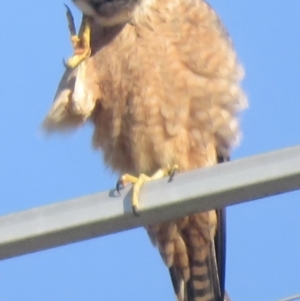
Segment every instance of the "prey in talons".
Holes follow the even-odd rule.
[[[117,182],[116,187],[117,192],[120,193],[120,189],[124,187],[125,187],[125,185],[129,183],[133,184],[133,190],[131,198],[131,204],[133,213],[135,216],[139,216],[139,211],[138,213],[139,205],[139,198],[140,190],[143,184],[146,182],[158,179],[160,179],[166,176],[169,176],[169,181],[167,182],[171,182],[178,171],[179,169],[178,165],[174,164],[171,168],[163,168],[159,169],[151,176],[146,176],[148,175],[142,173],[137,177],[133,176],[129,174],[123,174],[119,179]]]
[[[68,27],[70,32],[72,45],[73,45],[74,53],[72,57],[71,57],[64,63],[67,68],[73,68],[77,67],[80,63],[89,57],[91,53],[90,41],[91,37],[91,32],[90,17],[83,15],[80,27],[78,34],[76,33],[76,29],[73,16],[71,10],[66,4],[65,6],[67,10],[66,14],[68,22]]]

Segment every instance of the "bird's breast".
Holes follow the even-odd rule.
[[[239,84],[239,67],[230,44],[214,18],[207,21],[199,12],[192,23],[188,18],[169,20],[165,23],[162,18],[142,19],[139,24],[127,24],[116,29],[100,29],[98,47],[93,55],[100,97],[93,115],[93,121],[95,125],[94,146],[102,149],[106,163],[117,171],[136,174],[142,172],[149,174],[161,167],[167,167],[177,163],[183,171],[214,164],[216,159],[216,149],[222,148],[229,149],[238,135],[238,128],[235,114],[241,105],[243,96]],[[97,45],[95,34],[92,42]]]

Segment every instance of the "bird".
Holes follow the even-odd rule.
[[[71,10],[67,7],[67,16],[74,53],[65,63],[65,70],[55,95],[53,104],[43,122],[43,129],[48,133],[70,131],[88,123],[93,124],[92,146],[102,152],[104,162],[119,175],[118,187],[133,183],[132,205],[134,216],[140,213],[139,192],[144,182],[167,176],[175,178],[177,172],[184,172],[200,168],[207,168],[230,160],[232,149],[239,144],[241,135],[239,115],[248,105],[247,98],[241,86],[244,72],[233,46],[233,42],[214,9],[205,0],[72,0],[83,13],[80,28],[77,34]],[[203,212],[196,212],[190,215],[152,225],[147,225],[146,229],[152,242],[157,248],[169,272],[177,301],[230,301],[225,291],[225,208]]]

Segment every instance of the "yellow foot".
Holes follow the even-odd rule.
[[[123,188],[126,184],[131,183],[133,184],[133,191],[131,201],[132,208],[134,215],[138,216],[139,200],[139,196],[140,190],[143,184],[144,183],[153,180],[159,179],[165,176],[169,176],[169,182],[173,180],[174,176],[178,171],[179,169],[178,165],[174,165],[172,168],[166,169],[167,168],[163,169],[162,168],[158,170],[150,177],[142,173],[137,177],[133,176],[129,174],[125,174],[121,176],[117,183],[116,188],[116,189],[119,193],[122,186]]]
[[[74,55],[68,59],[65,65],[70,68],[74,68],[80,64],[84,60],[89,57],[91,53],[90,42],[91,29],[90,26],[90,17],[83,15],[78,35],[76,34],[76,30],[74,22],[73,16],[69,7],[65,5],[67,10],[66,14],[68,22],[68,26],[71,36],[71,40],[74,50]]]

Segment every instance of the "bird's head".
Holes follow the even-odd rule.
[[[74,3],[85,15],[90,16],[97,22],[103,26],[112,26],[125,23],[129,21],[134,13],[134,10],[141,0],[73,0]]]

